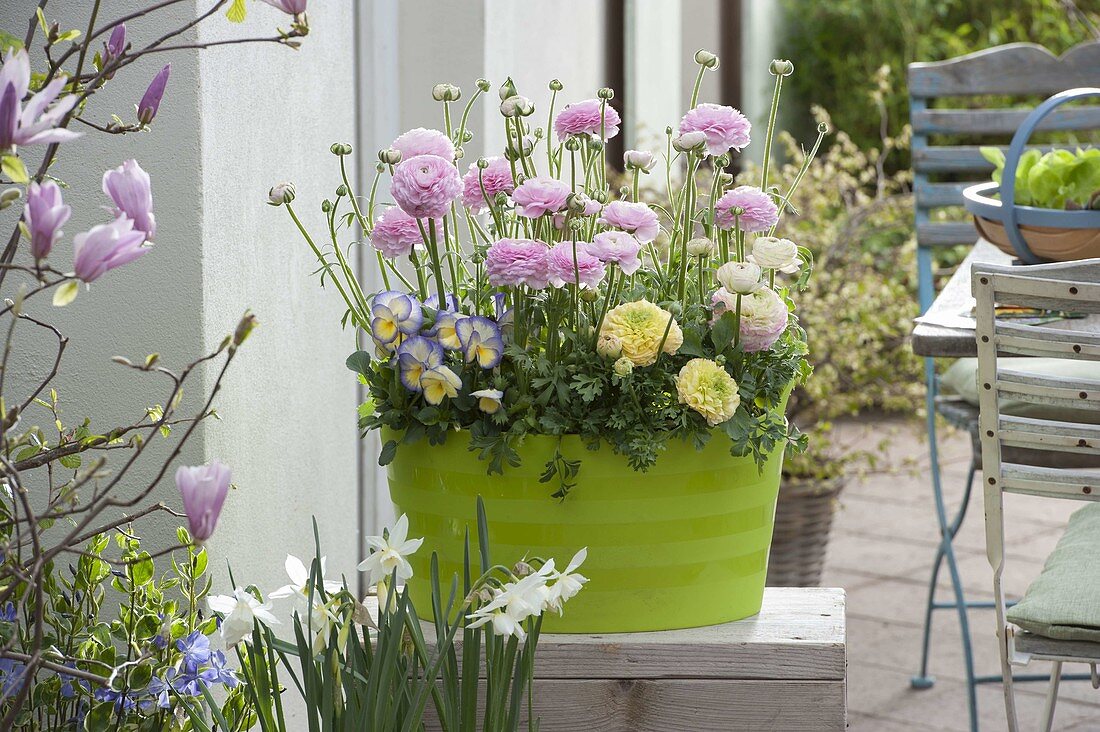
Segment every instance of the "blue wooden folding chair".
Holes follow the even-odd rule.
[[[1002,142],[1012,135],[1029,114],[1029,108],[947,109],[935,103],[939,100],[980,97],[1044,97],[1074,86],[1100,86],[1100,41],[1077,46],[1058,58],[1035,44],[1011,44],[940,62],[910,64],[908,71],[911,118],[916,232],[918,247],[918,283],[921,314],[930,307],[935,296],[935,249],[976,243],[977,232],[962,210],[954,221],[945,216],[963,203],[962,189],[987,178],[993,167],[982,156],[978,147]],[[931,480],[940,540],[933,562],[925,611],[920,669],[910,682],[914,688],[931,688],[935,679],[928,674],[930,645],[935,610],[954,610],[961,630],[971,729],[978,730],[976,687],[978,683],[1001,682],[1001,675],[980,676],[975,673],[969,625],[969,608],[991,608],[994,604],[966,599],[952,543],[965,518],[975,476],[981,468],[977,405],[940,396],[935,361],[928,357],[925,364],[927,423]],[[974,448],[961,503],[949,508],[943,492],[936,429],[938,416],[971,433]],[[1040,130],[1100,130],[1100,107],[1066,109],[1045,118]],[[936,599],[937,579],[945,565],[950,576],[951,600]]]

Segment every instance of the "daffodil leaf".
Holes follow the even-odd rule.
[[[12,182],[25,184],[29,182],[27,171],[23,162],[17,155],[4,155],[0,161],[0,169]]]
[[[244,21],[246,16],[246,9],[245,0],[233,0],[232,4],[228,10],[226,16],[229,21],[235,23],[240,23]]]
[[[58,307],[62,307],[67,305],[75,299],[79,292],[79,282],[75,280],[71,280],[61,285],[54,293],[53,300],[53,304]]]

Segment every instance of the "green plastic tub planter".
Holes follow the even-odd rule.
[[[653,468],[637,473],[607,446],[590,452],[575,435],[560,438],[563,457],[583,460],[576,485],[564,501],[549,497],[556,488],[538,479],[558,445],[558,437],[529,436],[520,448],[521,466],[488,477],[485,463],[468,449],[468,434],[454,433],[443,446],[402,445],[388,469],[391,497],[397,510],[408,515],[411,537],[424,536],[424,547],[410,558],[415,572],[409,588],[416,608],[430,608],[429,568],[432,551],[439,553],[441,578],[460,574],[466,527],[476,548],[476,496],[484,498],[494,561],[511,562],[529,554],[553,559],[563,567],[577,549],[588,546],[588,558],[580,571],[591,580],[582,592],[568,603],[563,616],[547,614],[542,631],[554,633],[595,633],[667,630],[724,623],[757,614],[761,606],[782,464],[782,445],[769,456],[761,474],[751,457],[731,457],[726,436],[717,433],[701,452],[682,440],[672,440]]]

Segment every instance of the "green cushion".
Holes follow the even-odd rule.
[[[1092,503],[1074,513],[1055,549],[1048,558],[1041,574],[1028,588],[1023,599],[1007,611],[1007,620],[1023,629],[1049,638],[1061,640],[1100,642],[1100,562],[1096,559],[1100,550],[1100,503]]]
[[[1045,358],[1001,358],[997,361],[1001,368],[1047,376],[1080,379],[1100,380],[1100,361]],[[1100,410],[1087,410],[1039,404],[1016,400],[1002,399],[1000,407],[1002,413],[1007,415],[1084,423],[1100,424]],[[979,401],[976,358],[963,358],[956,361],[941,377],[941,386],[977,407]]]

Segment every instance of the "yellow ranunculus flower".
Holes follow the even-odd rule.
[[[705,417],[709,425],[714,426],[726,421],[734,415],[740,403],[737,383],[722,366],[710,359],[696,358],[688,362],[680,371],[676,379],[676,385],[679,401]]]
[[[668,311],[642,298],[638,301],[625,303],[614,308],[607,313],[600,331],[601,336],[610,334],[618,338],[622,346],[622,356],[627,358],[637,366],[650,366],[656,361],[664,337],[664,353],[674,354],[683,343],[683,332]],[[666,327],[669,332],[665,338]]]

